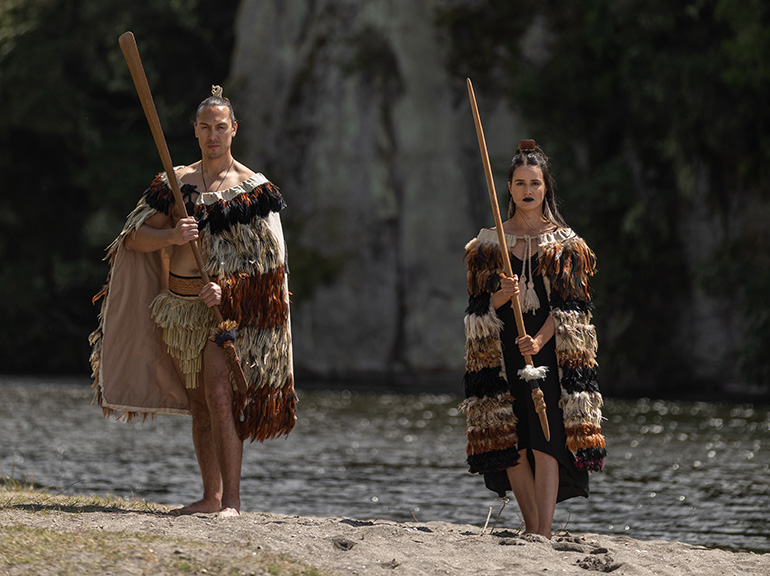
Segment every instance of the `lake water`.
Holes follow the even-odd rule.
[[[447,521],[484,526],[491,506],[493,522],[502,502],[483,486],[483,478],[468,474],[464,461],[464,418],[458,411],[460,382],[447,384],[448,393],[408,394],[354,392],[338,389],[299,390],[298,423],[289,437],[260,444],[246,444],[241,493],[243,510],[304,515],[396,520]],[[570,500],[558,505],[554,526],[576,533],[591,532],[645,539],[663,539],[726,549],[770,552],[770,409],[766,406],[663,401],[606,399],[604,431],[609,455],[604,473],[591,475],[591,498]],[[155,421],[124,423],[103,419],[99,408],[91,405],[90,380],[0,377],[0,475],[53,488],[65,494],[113,494],[175,505],[198,499],[201,487],[187,417],[161,415]],[[513,500],[504,510],[497,528],[517,529],[521,523]]]

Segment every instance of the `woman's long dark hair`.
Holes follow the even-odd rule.
[[[547,220],[559,228],[569,227],[558,210],[555,195],[555,183],[550,171],[549,159],[540,146],[536,144],[534,140],[521,140],[511,163],[508,174],[508,184],[512,182],[513,175],[516,168],[524,165],[537,167],[541,169],[546,190],[543,206],[543,214]],[[508,220],[515,214],[516,206],[509,191],[508,214]]]

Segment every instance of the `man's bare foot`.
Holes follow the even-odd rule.
[[[173,515],[187,515],[199,513],[205,514],[218,512],[222,509],[220,500],[210,500],[202,499],[200,500],[185,506],[175,509],[170,512]]]
[[[218,518],[222,518],[237,517],[241,515],[238,510],[234,508],[230,507],[226,507],[221,509],[218,514]]]

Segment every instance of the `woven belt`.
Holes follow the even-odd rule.
[[[180,276],[170,272],[168,288],[170,292],[178,296],[193,297],[197,297],[204,284],[202,277],[198,276]]]

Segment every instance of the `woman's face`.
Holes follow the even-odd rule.
[[[536,209],[542,212],[542,205],[545,198],[546,188],[541,168],[537,166],[523,165],[515,169],[511,180],[508,184],[508,188],[517,210],[532,211]]]

